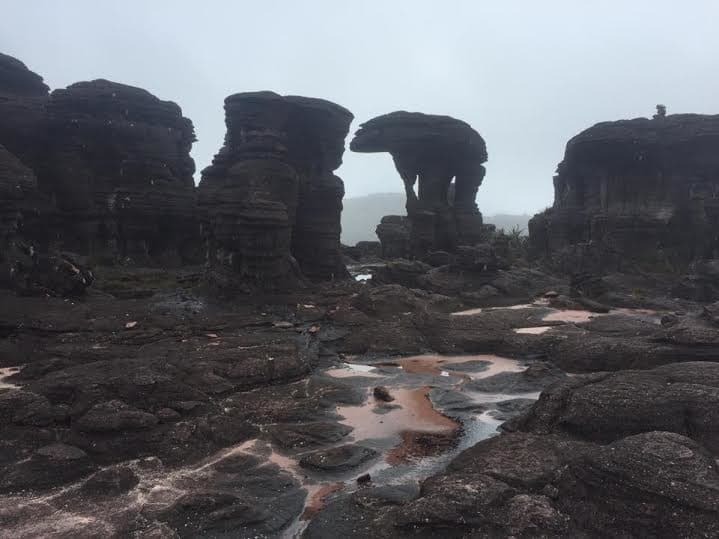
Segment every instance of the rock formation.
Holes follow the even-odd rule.
[[[399,258],[409,258],[411,254],[410,236],[411,225],[407,216],[393,215],[387,215],[382,218],[380,223],[376,229],[376,235],[380,240],[382,248],[382,258],[388,259]]]
[[[458,245],[470,245],[482,240],[483,222],[475,201],[478,188],[484,179],[485,170],[482,165],[487,159],[485,143],[481,136],[465,122],[449,117],[399,111],[374,118],[363,124],[349,146],[353,151],[366,153],[389,152],[405,185],[407,214],[411,224],[410,241],[412,254],[418,257],[435,250],[452,250]]]
[[[67,255],[56,253],[49,254],[40,249],[31,242],[25,241],[25,222],[36,223],[40,221],[37,217],[49,214],[47,201],[43,199],[37,189],[37,181],[34,173],[0,144],[0,288],[10,288],[22,294],[41,294],[67,296],[80,296],[94,279],[91,273]]]
[[[45,107],[48,97],[49,88],[43,81],[42,77],[31,71],[20,61],[12,57],[0,53],[0,119],[0,144],[17,157],[26,165],[31,167],[38,161],[40,149],[40,125],[42,121]]]
[[[532,219],[530,226],[531,247],[536,255],[553,257],[566,269],[632,270],[637,264],[645,267],[675,269],[684,267],[694,259],[714,256],[719,244],[716,232],[719,217],[719,115],[676,114],[649,120],[644,118],[600,123],[584,131],[570,140],[554,181],[555,195],[553,206]]]
[[[25,211],[30,201],[37,197],[37,181],[32,171],[24,165],[4,147],[0,145],[0,264],[2,268],[0,278],[6,285],[11,279],[13,268],[13,257],[23,224]]]
[[[347,276],[340,250],[340,218],[344,188],[343,181],[332,172],[340,166],[344,148],[344,141],[353,117],[349,111],[329,101],[295,96],[281,96],[271,92],[237,93],[225,99],[227,132],[224,146],[215,157],[212,165],[204,170],[199,192],[208,247],[208,278],[211,283],[226,290],[290,289],[307,277],[316,281]]]
[[[39,189],[51,196],[58,207],[57,239],[64,248],[83,254],[128,258],[139,263],[155,260],[166,262],[175,259],[191,259],[199,237],[199,229],[195,218],[194,163],[189,154],[194,137],[193,126],[175,103],[160,100],[145,90],[104,80],[75,83],[50,95],[44,127],[47,143],[46,156],[38,171]]]

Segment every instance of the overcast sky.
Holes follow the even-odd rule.
[[[477,197],[482,212],[535,212],[552,203],[552,175],[570,136],[599,121],[652,115],[656,103],[666,103],[669,112],[719,113],[719,3],[715,0],[518,1],[458,0],[287,0],[283,1],[85,0],[1,0],[0,51],[16,56],[56,89],[81,80],[103,78],[143,87],[161,98],[176,101],[194,123],[198,139],[192,151],[199,171],[208,164],[222,142],[224,131],[223,98],[239,91],[265,90],[325,98],[349,108],[355,115],[354,131],[359,123],[380,114],[400,109],[455,116],[470,123],[486,140],[489,154],[488,173]],[[345,181],[347,196],[403,190],[389,156],[348,152],[338,173]]]

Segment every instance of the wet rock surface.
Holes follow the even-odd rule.
[[[669,311],[615,308],[606,313],[553,308],[552,297],[518,305],[469,310],[460,298],[370,282],[349,282],[277,301],[240,305],[213,302],[188,288],[173,292],[159,287],[152,296],[122,299],[91,291],[82,301],[4,295],[2,317],[0,404],[2,421],[3,526],[21,534],[47,533],[62,517],[70,530],[82,524],[112,537],[132,533],[257,535],[368,536],[433,535],[450,523],[463,533],[577,536],[601,528],[606,514],[620,515],[612,526],[638,530],[641,512],[626,493],[640,492],[637,503],[651,503],[655,514],[671,509],[681,515],[667,528],[681,534],[691,520],[711,528],[711,510],[677,488],[662,495],[661,473],[689,443],[693,453],[679,473],[710,486],[704,498],[711,501],[711,474],[698,480],[703,456],[717,451],[711,354],[718,332],[712,306]],[[629,470],[626,481],[602,491],[598,499],[581,494],[616,468]],[[643,469],[632,459],[644,444],[660,455]],[[567,377],[560,367],[581,370],[616,371]],[[641,348],[644,352],[627,372],[622,358]],[[541,334],[523,334],[514,330],[534,326],[549,327]],[[394,400],[384,403],[372,394],[382,386]],[[606,461],[605,447],[615,447],[618,460]],[[57,510],[74,502],[73,520]],[[356,479],[368,474],[370,487],[362,487]],[[602,346],[603,354],[579,354]],[[141,287],[144,278],[128,268]]]

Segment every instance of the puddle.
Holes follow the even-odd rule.
[[[513,331],[518,334],[528,334],[537,335],[542,334],[553,328],[553,326],[538,326],[534,327],[515,328]]]
[[[422,374],[447,377],[452,376],[458,376],[475,379],[491,376],[500,372],[520,372],[525,369],[518,361],[500,356],[488,354],[457,356],[429,355],[424,355],[407,357],[384,363],[382,365],[398,365],[406,374]]]
[[[359,274],[354,277],[354,279],[357,281],[362,282],[370,280],[372,278],[372,274]]]
[[[457,422],[443,415],[434,408],[428,397],[430,387],[422,387],[414,389],[391,389],[390,394],[395,400],[389,403],[384,403],[377,400],[368,392],[368,400],[361,406],[342,406],[337,408],[337,413],[344,418],[340,422],[354,428],[350,435],[355,442],[370,440],[398,437],[403,431],[419,431],[433,433],[454,431],[460,426]],[[388,410],[384,413],[376,413],[383,408]]]
[[[13,389],[21,387],[16,384],[6,381],[6,379],[18,373],[22,368],[22,366],[15,366],[11,367],[0,368],[0,389]]]
[[[542,317],[542,321],[549,322],[578,323],[584,323],[589,321],[598,314],[583,310],[559,310],[550,313]]]
[[[370,365],[346,363],[340,367],[329,369],[325,371],[325,374],[334,378],[346,378],[359,376],[368,377],[381,377],[376,368]]]
[[[461,311],[451,313],[452,316],[468,316],[480,314],[485,310],[482,308],[474,308],[476,309],[472,309]]]
[[[531,303],[502,306],[479,308],[475,308],[451,313],[452,316],[468,316],[480,314],[484,312],[507,310],[516,310],[529,309],[537,307],[547,307],[549,302],[548,298],[540,298]]]

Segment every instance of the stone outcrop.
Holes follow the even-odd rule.
[[[532,249],[535,255],[553,258],[561,268],[584,271],[631,270],[637,266],[655,269],[681,269],[694,259],[715,256],[719,245],[715,230],[719,222],[719,115],[678,114],[650,119],[643,118],[600,123],[584,131],[570,140],[554,181],[555,194],[553,206],[530,221],[529,228]]]
[[[104,80],[77,83],[51,94],[43,127],[46,140],[45,158],[37,170],[40,190],[52,197],[58,208],[55,236],[47,239],[80,254],[128,259],[136,263],[159,261],[166,263],[192,260],[199,243],[199,228],[195,219],[196,207],[193,176],[194,163],[189,154],[194,137],[193,126],[175,103],[161,100],[144,90]]]
[[[344,149],[344,141],[353,115],[338,105],[324,100],[294,96],[283,96],[270,92],[236,93],[225,100],[227,132],[224,146],[215,157],[211,166],[205,169],[199,189],[200,202],[208,248],[208,280],[217,287],[229,291],[248,291],[256,289],[291,289],[307,278],[314,280],[327,280],[347,276],[340,249],[340,218],[344,188],[343,181],[332,172],[340,166]]]
[[[376,229],[376,235],[380,240],[382,252],[382,258],[388,259],[399,258],[409,258],[411,254],[410,241],[410,236],[411,224],[407,216],[387,215],[382,218],[380,223]]]
[[[488,159],[485,144],[481,136],[466,123],[449,117],[399,111],[374,118],[360,127],[350,145],[351,150],[364,153],[387,152],[392,155],[396,168],[404,183],[407,198],[406,207],[410,225],[410,249],[413,256],[421,256],[431,251],[452,250],[458,245],[470,245],[481,241],[483,229],[482,217],[476,205],[476,193],[484,178],[485,170],[482,164]]]

